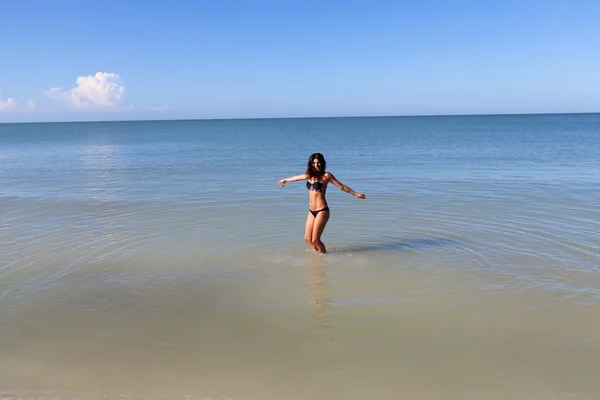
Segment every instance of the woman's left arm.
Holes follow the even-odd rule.
[[[353,195],[359,198],[364,200],[366,198],[365,194],[356,192],[349,187],[343,184],[336,179],[333,174],[327,172],[330,178],[330,182],[341,190],[345,192]]]

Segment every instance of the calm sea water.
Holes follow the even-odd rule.
[[[554,115],[240,120],[26,124],[0,124],[0,392],[4,398],[345,399],[598,399],[600,390],[600,114]],[[363,202],[330,186],[327,195],[332,214],[323,238],[330,252],[325,256],[308,253],[302,235],[309,201],[302,181],[277,188],[278,179],[304,172],[310,153],[323,152],[331,172],[343,183],[368,196]]]

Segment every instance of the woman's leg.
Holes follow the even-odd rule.
[[[312,232],[312,244],[316,247],[319,252],[324,254],[327,253],[326,247],[321,240],[321,236],[329,219],[330,215],[330,211],[320,211],[314,219],[314,222]]]
[[[305,233],[305,239],[307,243],[311,250],[317,252],[319,251],[317,247],[313,244],[312,231],[313,233],[313,226],[315,221],[315,217],[309,211],[308,214],[306,222]]]

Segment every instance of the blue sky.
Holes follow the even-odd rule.
[[[585,112],[600,112],[600,2],[596,1],[419,1],[178,1],[92,1],[0,0],[0,122],[201,118],[240,118],[329,116]]]

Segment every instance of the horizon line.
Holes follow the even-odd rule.
[[[125,120],[119,119],[95,120],[75,120],[53,121],[29,121],[7,122],[0,122],[0,125],[5,124],[41,124],[64,123],[100,123],[104,122],[108,123],[123,122],[158,122],[181,121],[229,121],[252,120],[309,119],[332,119],[367,118],[411,118],[434,117],[456,117],[511,116],[542,115],[583,115],[600,114],[600,110],[593,112],[549,112],[527,113],[493,113],[471,114],[418,114],[396,115],[364,115],[342,116],[317,116],[273,117],[251,117],[195,118],[150,119],[129,119]]]

